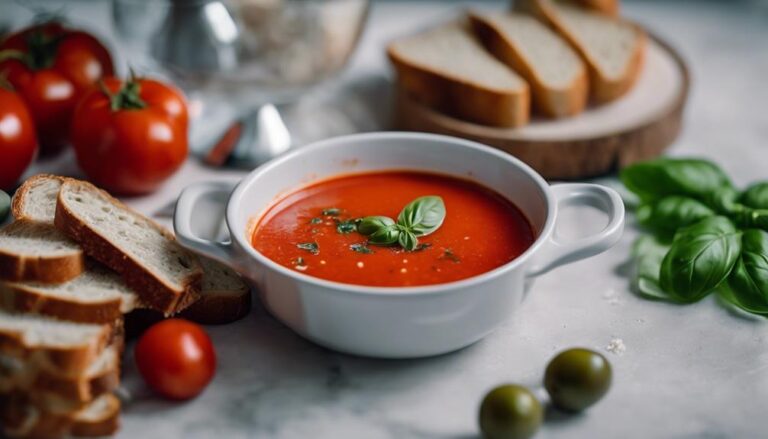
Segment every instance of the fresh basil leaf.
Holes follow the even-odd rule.
[[[659,278],[662,262],[670,247],[652,236],[641,236],[633,244],[631,253],[632,257],[632,286],[637,294],[649,299],[679,302],[675,297],[662,289],[659,284]]]
[[[679,229],[697,222],[704,218],[715,215],[714,211],[704,204],[694,199],[680,196],[667,196],[653,204],[642,206],[638,212],[638,220],[643,225],[653,230],[670,237]]]
[[[371,235],[376,232],[382,229],[388,228],[395,225],[395,221],[388,217],[384,216],[370,216],[364,218],[358,223],[357,228],[358,232],[364,235]]]
[[[688,196],[703,200],[710,194],[721,188],[732,186],[728,178],[721,169],[711,162],[698,159],[685,159],[662,158],[645,162],[629,166],[621,172],[620,177],[625,186],[640,197],[643,201],[655,200],[672,195]]]
[[[392,245],[398,243],[398,239],[401,233],[394,225],[390,225],[382,228],[380,228],[368,236],[368,240],[370,244],[382,246],[387,246]]]
[[[305,243],[301,243],[297,244],[297,248],[308,251],[314,255],[320,254],[319,253],[319,245],[315,242],[309,242]]]
[[[401,231],[398,238],[398,242],[405,250],[409,251],[413,251],[417,249],[418,245],[418,239],[415,233],[408,231]]]
[[[728,284],[737,305],[743,309],[753,313],[763,314],[768,313],[768,235],[765,231],[754,229],[743,231],[741,255],[728,279]]]
[[[441,197],[437,196],[423,196],[409,203],[401,212],[398,217],[397,223],[416,235],[417,236],[424,236],[433,232],[441,226],[446,215],[446,211],[444,203]]]
[[[768,209],[768,182],[760,182],[762,183],[757,183],[751,186],[742,193],[739,200],[742,204],[755,209]]]
[[[721,216],[712,216],[679,230],[669,251],[662,261],[659,284],[661,289],[668,292],[680,301],[691,302],[699,300],[708,294],[727,278],[738,258],[741,251],[741,234],[729,219]]]
[[[0,190],[0,224],[6,219],[8,215],[10,210],[11,200],[10,196],[4,191]]]

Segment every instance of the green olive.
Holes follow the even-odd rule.
[[[551,360],[546,369],[544,384],[553,404],[557,407],[569,411],[581,411],[594,404],[606,394],[611,384],[612,374],[610,363],[602,354],[586,349],[576,348],[564,351]]]
[[[542,423],[543,413],[541,405],[534,395],[526,388],[516,385],[502,385],[489,392],[483,400],[480,408],[479,419],[480,427],[486,439],[526,439],[532,437],[537,431]]]
[[[10,210],[11,199],[7,193],[1,190],[0,191],[0,224],[6,219]]]

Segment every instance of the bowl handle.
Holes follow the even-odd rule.
[[[228,199],[234,187],[233,184],[217,182],[205,182],[192,185],[183,190],[176,203],[173,220],[177,240],[185,247],[231,266],[237,266],[238,262],[231,240],[223,242],[202,238],[192,230],[199,230],[202,223],[206,222],[216,230],[224,223],[224,227],[227,227],[224,218],[224,212],[220,210],[203,209],[195,208],[205,199],[211,200],[215,197],[222,199]],[[199,227],[194,227],[195,223]]]
[[[606,251],[618,242],[623,232],[625,211],[623,201],[616,191],[601,185],[580,183],[552,185],[551,189],[557,200],[557,212],[566,207],[591,205],[608,215],[608,224],[604,229],[594,234],[572,241],[564,242],[557,235],[557,223],[549,240],[545,245],[544,261],[528,270],[527,277],[536,277],[546,273],[559,266],[590,257]],[[559,214],[554,217],[559,221]]]

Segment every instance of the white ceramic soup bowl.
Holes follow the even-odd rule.
[[[472,344],[487,335],[518,308],[532,279],[558,266],[603,252],[618,242],[623,229],[624,207],[619,195],[611,189],[591,184],[560,184],[551,186],[531,168],[516,158],[481,144],[452,137],[427,134],[387,132],[338,137],[305,146],[255,169],[234,188],[214,183],[201,183],[187,188],[178,199],[174,220],[176,235],[184,246],[222,261],[256,283],[263,304],[271,314],[301,335],[319,344],[338,351],[364,356],[388,358],[412,358],[446,353]],[[281,197],[310,183],[341,174],[380,170],[401,170],[405,169],[441,173],[469,179],[497,191],[515,204],[528,217],[537,237],[534,243],[518,258],[496,269],[461,281],[418,287],[371,287],[339,283],[318,278],[281,266],[254,249],[250,243],[253,229],[259,217]],[[598,233],[569,242],[563,242],[554,235],[559,209],[569,205],[590,205],[604,211],[608,218],[608,225]],[[206,206],[206,201],[229,196],[224,217],[232,238],[226,242],[216,242],[200,237],[203,226],[220,222],[222,213]]]

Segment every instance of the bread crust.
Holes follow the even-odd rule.
[[[35,221],[34,219],[23,214],[23,208],[28,193],[35,185],[40,180],[46,180],[53,179],[62,183],[70,178],[49,174],[37,174],[25,180],[15,193],[12,199],[11,210],[13,216],[15,220],[22,220]]]
[[[68,254],[57,256],[31,256],[19,254],[0,249],[0,280],[16,282],[25,281],[34,281],[48,284],[65,282],[78,276],[85,270],[85,258],[82,252],[74,251]],[[48,227],[35,222],[24,220],[20,220],[5,226],[2,230],[9,234],[14,234],[15,229],[29,227]]]
[[[61,376],[76,378],[82,375],[108,344],[112,340],[114,327],[108,325],[103,325],[100,332],[93,341],[83,345],[64,348],[29,346],[25,345],[21,334],[11,331],[0,330],[0,351],[17,357],[24,358],[37,365],[42,370],[48,370]]]
[[[122,299],[118,297],[110,299],[106,298],[100,302],[81,302],[76,300],[46,295],[32,286],[15,283],[0,283],[0,294],[2,306],[8,311],[44,315],[74,322],[100,324],[110,324],[122,317],[121,307]]]
[[[462,78],[455,77],[447,73],[434,70],[428,66],[410,62],[402,58],[392,43],[386,51],[396,71],[399,86],[414,99],[430,107],[462,119],[486,125],[502,127],[519,127],[527,124],[530,117],[530,91],[527,84],[523,84],[518,92],[511,93],[507,91],[495,90]]]
[[[597,66],[597,64],[591,56],[588,50],[580,44],[578,40],[559,19],[556,12],[552,11],[542,0],[523,0],[514,2],[516,10],[531,13],[546,21],[559,33],[563,36],[578,53],[586,63],[589,74],[590,94],[593,101],[597,104],[603,104],[614,100],[622,96],[630,90],[636,81],[642,68],[645,55],[647,36],[640,26],[619,18],[614,19],[633,28],[638,38],[624,72],[616,79],[607,77]]]
[[[70,180],[65,182],[59,195],[54,222],[55,226],[81,245],[86,254],[120,274],[128,286],[137,292],[145,306],[167,314],[172,314],[182,310],[198,299],[203,272],[197,261],[198,271],[187,278],[181,290],[177,290],[163,282],[142,267],[140,263],[121,251],[118,246],[92,229],[78,218],[77,214],[71,211],[61,195],[67,185],[84,186],[84,190],[97,191],[118,208],[145,218],[104,191],[86,182]],[[150,224],[157,229],[168,239],[176,240],[169,232],[147,218]]]
[[[475,33],[490,52],[521,75],[529,84],[532,89],[532,101],[534,110],[538,113],[551,118],[559,118],[573,116],[582,112],[587,105],[588,97],[588,78],[586,66],[581,61],[580,57],[575,53],[580,64],[579,72],[568,85],[562,88],[553,88],[546,84],[540,77],[513,40],[508,39],[502,30],[497,27],[492,21],[484,19],[482,15],[469,12],[469,18]]]

